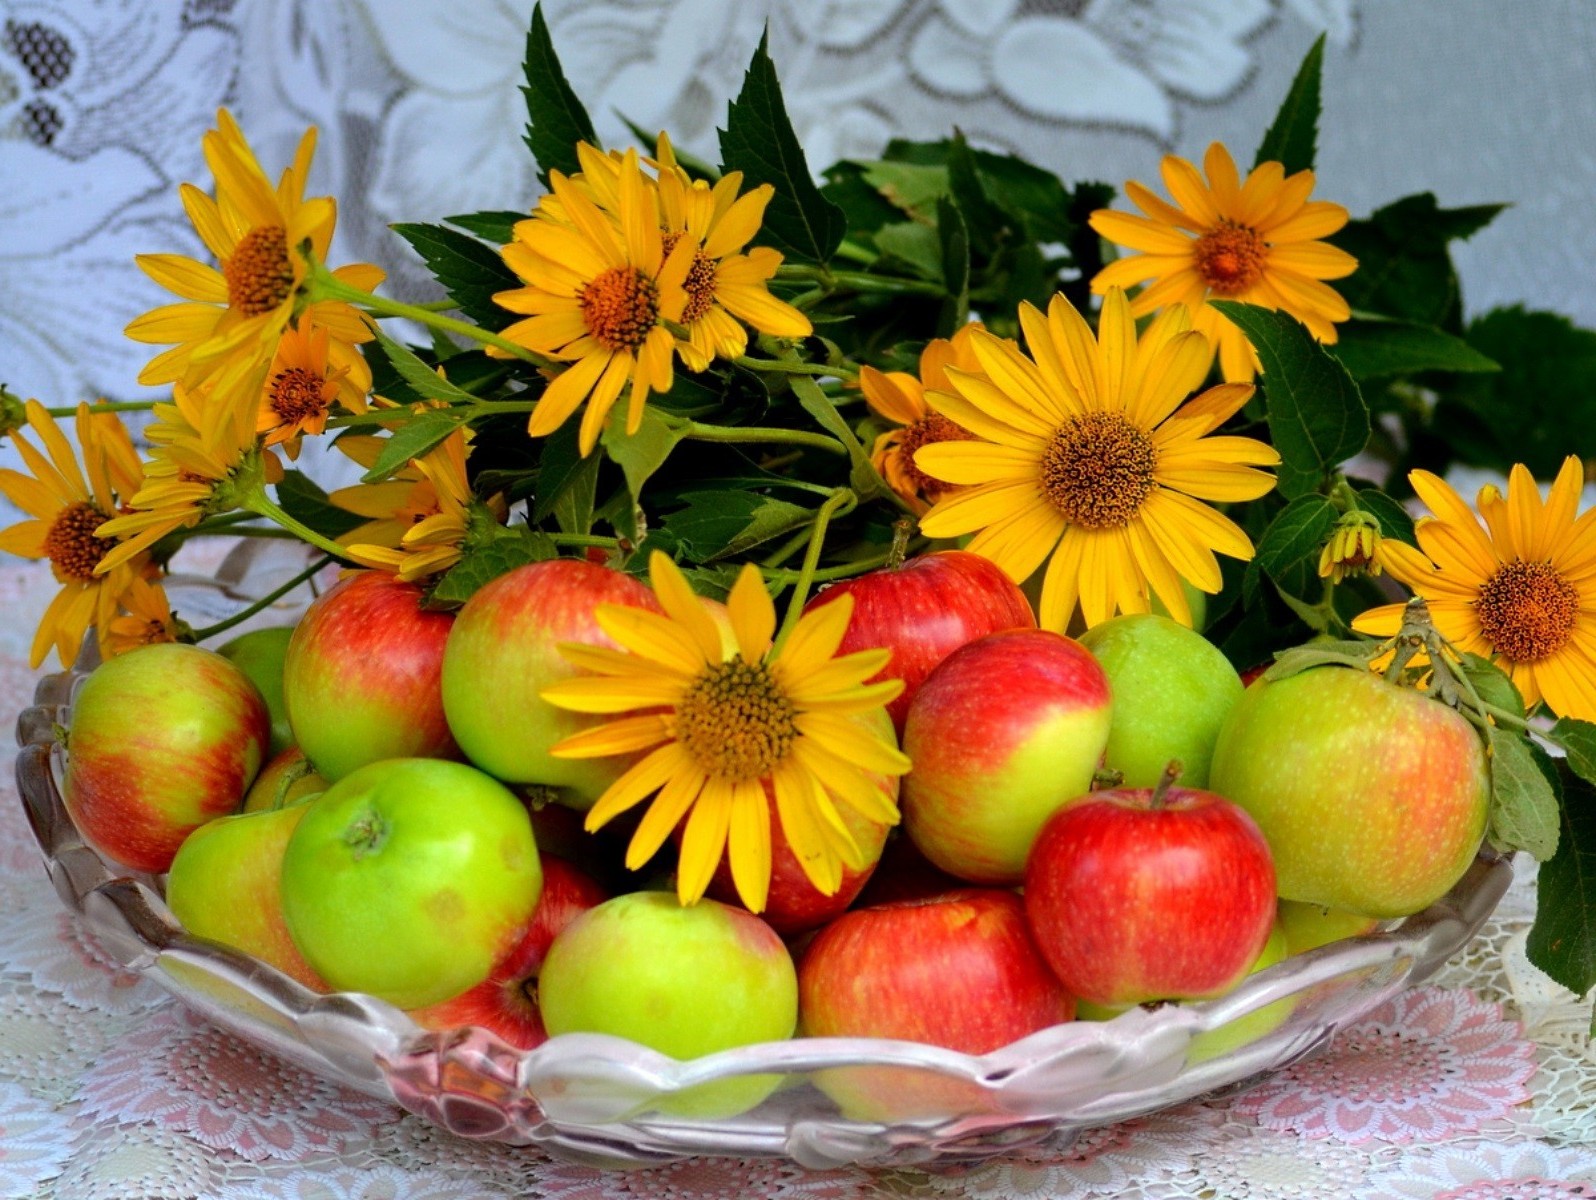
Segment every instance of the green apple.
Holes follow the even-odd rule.
[[[274,756],[261,770],[245,796],[242,811],[250,813],[286,807],[305,802],[329,787],[327,779],[317,773],[297,746],[289,746]]]
[[[1279,1027],[1295,1007],[1295,997],[1288,996],[1244,1015],[1218,1028],[1196,1035],[1188,1047],[1187,1062],[1193,1064],[1214,1058],[1251,1043]],[[1288,946],[1284,930],[1277,921],[1263,949],[1248,972],[1249,977],[1277,964],[1287,958]]]
[[[293,633],[293,626],[282,626],[259,629],[241,634],[217,648],[217,652],[229,659],[253,681],[267,703],[271,724],[270,754],[276,755],[292,743],[293,739],[288,721],[283,689],[283,664],[288,645]]]
[[[1363,935],[1375,930],[1380,923],[1377,919],[1312,904],[1281,900],[1278,907],[1277,921],[1285,936],[1288,954],[1295,955],[1340,940]]]
[[[648,891],[620,895],[582,914],[557,935],[544,962],[539,981],[539,1000],[549,1034],[596,1032],[630,1039],[676,1059],[689,1060],[742,1045],[791,1038],[797,1023],[798,993],[795,967],[782,941],[762,920],[742,910],[708,899],[684,908],[671,893]],[[659,1104],[660,1111],[702,1118],[728,1117],[756,1105],[778,1085],[778,1076],[757,1074],[694,1087]]]
[[[1110,681],[1114,702],[1104,767],[1122,772],[1127,787],[1153,787],[1171,760],[1182,763],[1181,785],[1194,788],[1207,788],[1211,755],[1222,722],[1243,691],[1240,677],[1221,651],[1199,634],[1168,617],[1149,613],[1122,615],[1092,627],[1078,638],[1100,662]]]
[[[167,882],[166,900],[174,915],[190,934],[230,946],[265,962],[316,991],[332,990],[296,948],[283,917],[280,878],[285,846],[308,809],[298,806],[218,818],[195,829],[185,840],[173,860]]]
[[[306,959],[335,989],[367,992],[402,1008],[420,1008],[445,1000],[479,984],[516,941],[542,893],[542,871],[530,821],[522,803],[499,782],[464,764],[432,759],[386,759],[355,769],[308,804],[283,856],[282,899],[289,930]]]

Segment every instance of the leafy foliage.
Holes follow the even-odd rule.
[[[597,146],[598,140],[585,108],[566,79],[539,3],[535,6],[527,39],[523,70],[525,81],[523,89],[528,113],[525,141],[540,169],[540,178],[546,186],[551,169],[572,175],[581,169],[575,146],[584,141]]]
[[[1319,118],[1321,111],[1321,83],[1325,35],[1321,34],[1314,42],[1303,62],[1274,120],[1259,146],[1255,162],[1280,161],[1288,175],[1314,167]]]

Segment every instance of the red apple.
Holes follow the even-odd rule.
[[[1050,817],[1035,843],[1025,873],[1025,908],[1036,940],[1049,964],[1072,994],[1094,1005],[1120,1007],[1154,1000],[1213,998],[1231,989],[1247,972],[1264,948],[1275,919],[1275,875],[1268,845],[1247,813],[1214,793],[1170,786],[1175,764],[1155,789],[1110,789],[1079,798]]]
[[[598,604],[630,605],[660,612],[652,590],[629,576],[582,560],[555,559],[516,568],[479,589],[458,612],[443,660],[442,693],[449,724],[465,755],[481,769],[508,783],[546,785],[557,789],[560,801],[585,809],[637,759],[632,754],[592,759],[560,759],[550,756],[549,749],[563,738],[614,718],[560,710],[541,698],[542,689],[579,673],[558,651],[562,642],[617,649],[616,644],[599,628],[593,611]]]
[[[479,1026],[492,1032],[508,1044],[523,1049],[533,1049],[548,1039],[537,997],[537,981],[545,956],[556,935],[577,916],[610,898],[608,893],[597,881],[563,860],[542,854],[543,889],[534,913],[514,949],[494,966],[486,980],[458,996],[432,1006],[410,1012],[413,1019],[425,1028],[440,1030],[463,1026]]]
[[[1422,692],[1397,685],[1370,671],[1323,665],[1280,680],[1258,679],[1238,700],[1218,732],[1209,785],[1247,810],[1259,824],[1274,854],[1281,897],[1381,920],[1418,912],[1446,894],[1472,863],[1485,832],[1489,807],[1489,769],[1478,733],[1455,709]]]
[[[1023,876],[1027,854],[1044,821],[1063,804],[1087,791],[1108,740],[1112,712],[1109,682],[1100,665],[1080,643],[1054,632],[1032,629],[994,633],[955,650],[926,678],[910,707],[902,747],[914,766],[902,783],[904,826],[909,837],[935,866],[976,883],[1013,884]]]
[[[72,701],[63,797],[76,828],[91,845],[127,868],[154,873],[165,872],[188,833],[206,822],[237,810],[265,757],[271,733],[269,711],[257,688],[237,666],[214,652],[183,644],[158,644],[137,649],[101,664],[83,683]]]
[[[875,870],[857,899],[859,907],[873,907],[897,901],[929,899],[969,887],[968,883],[936,867],[925,857],[908,837],[900,834],[889,839]]]
[[[325,778],[335,782],[368,763],[404,757],[458,758],[458,753],[444,716],[439,684],[444,646],[454,617],[449,613],[421,608],[422,588],[384,572],[364,571],[343,578],[310,606],[293,633],[285,656],[283,690],[295,742]]]
[[[912,698],[929,673],[954,650],[987,634],[1015,628],[1034,628],[1036,624],[1030,604],[1017,586],[987,558],[961,550],[947,550],[912,558],[897,568],[877,571],[832,584],[809,601],[807,610],[831,602],[845,594],[854,596],[854,609],[839,654],[883,647],[893,650],[892,661],[874,679],[902,679],[906,689],[886,708],[901,738]]]

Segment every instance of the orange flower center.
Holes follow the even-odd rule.
[[[1194,250],[1196,268],[1210,290],[1219,296],[1235,296],[1248,290],[1262,278],[1267,252],[1267,242],[1252,228],[1226,223],[1197,238]]]
[[[898,453],[906,476],[918,493],[933,501],[956,486],[928,475],[919,468],[914,459],[915,453],[925,445],[956,440],[976,440],[974,435],[939,413],[932,412],[903,428],[898,445]]]
[[[1483,584],[1474,604],[1483,635],[1497,653],[1516,663],[1534,663],[1553,655],[1568,642],[1576,626],[1581,598],[1576,588],[1548,562],[1513,561],[1502,566]]]
[[[44,549],[58,580],[87,583],[93,580],[95,568],[113,545],[112,541],[96,537],[95,532],[108,518],[94,505],[81,501],[63,507],[54,520],[44,540]]]
[[[695,250],[691,264],[682,283],[688,298],[681,319],[682,324],[690,325],[707,314],[714,304],[717,280],[717,263],[700,248]],[[662,233],[663,254],[668,257],[684,233],[680,231],[666,231]]]
[[[1043,492],[1069,522],[1090,529],[1118,528],[1132,520],[1155,487],[1156,451],[1147,434],[1119,413],[1095,412],[1073,418],[1060,428],[1043,454],[1040,480]]]
[[[707,774],[734,781],[751,781],[765,778],[783,761],[798,733],[794,705],[763,663],[749,663],[738,656],[727,662],[711,666],[695,680],[676,709],[676,738]]]
[[[223,274],[227,285],[230,306],[248,316],[256,316],[272,312],[286,302],[292,293],[294,282],[293,266],[288,254],[285,229],[280,226],[264,226],[253,229],[238,242],[233,254],[223,265]]]
[[[637,351],[657,323],[659,312],[657,284],[650,277],[633,267],[617,267],[605,270],[584,287],[579,297],[579,305],[586,325],[593,339],[609,351]]]
[[[289,367],[277,373],[271,382],[270,405],[283,424],[290,425],[320,416],[326,412],[330,397],[326,381],[316,373],[301,367]]]

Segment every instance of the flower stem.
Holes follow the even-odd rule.
[[[735,365],[757,372],[848,379],[857,378],[859,371],[853,363],[821,364],[792,360],[767,360],[741,356],[732,360]]]
[[[690,421],[683,436],[687,439],[723,443],[774,443],[798,445],[823,449],[830,453],[847,456],[848,450],[842,443],[826,435],[806,431],[772,427],[734,426],[719,426]]]
[[[275,522],[298,537],[342,562],[350,561],[345,548],[306,526],[284,511],[267,496],[262,488],[257,487],[240,498],[240,507]]]
[[[857,503],[857,496],[850,488],[840,488],[835,490],[819,508],[810,529],[808,548],[801,568],[798,573],[781,628],[774,642],[778,648],[784,643],[798,623],[812,583],[815,578],[827,528],[834,515],[851,510]]]
[[[942,297],[947,294],[945,287],[931,282],[855,271],[833,271],[823,267],[814,267],[802,264],[785,264],[778,268],[776,279],[814,281],[831,291],[846,291],[891,294],[910,294]]]
[[[582,547],[595,547],[614,550],[619,547],[621,539],[596,535],[556,533],[545,533],[546,537],[557,546]]]
[[[126,402],[98,401],[88,405],[90,413],[109,413],[153,410],[157,401],[130,401]],[[53,417],[60,418],[76,417],[77,406],[63,407],[48,407],[44,410]]]
[[[193,639],[198,642],[232,628],[260,612],[297,587],[307,582],[334,559],[330,556],[323,556],[284,584],[228,618],[194,632]]]

